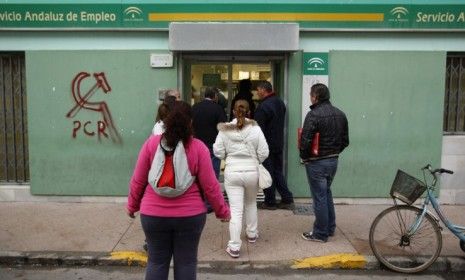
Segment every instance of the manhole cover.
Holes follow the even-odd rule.
[[[296,215],[312,215],[314,214],[312,204],[306,203],[295,203],[295,208],[292,212]]]

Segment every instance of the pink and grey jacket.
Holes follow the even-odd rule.
[[[145,142],[140,151],[134,172],[130,182],[129,189],[127,208],[130,212],[139,212],[145,215],[161,217],[188,217],[198,215],[207,211],[202,195],[207,199],[213,208],[217,218],[221,219],[225,219],[230,216],[230,212],[229,208],[225,202],[222,194],[220,185],[214,173],[208,148],[199,140],[194,138],[185,146],[189,169],[192,175],[197,178],[189,189],[183,194],[177,197],[171,198],[163,197],[157,194],[148,182],[148,176],[155,153],[162,135],[152,135]]]

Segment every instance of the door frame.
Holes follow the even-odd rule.
[[[177,54],[177,64],[178,73],[177,86],[181,93],[183,100],[187,100],[187,86],[190,82],[191,73],[190,72],[190,66],[193,62],[206,63],[211,62],[216,64],[221,63],[229,64],[232,63],[267,63],[271,62],[271,75],[273,88],[279,92],[279,95],[287,106],[289,98],[289,52],[281,52],[277,53],[273,52],[265,53],[252,52],[224,53],[196,53],[192,52],[184,53],[181,52]],[[288,130],[289,124],[289,109],[287,109],[285,119],[284,130],[283,173],[287,180],[288,155],[288,140],[293,134]],[[279,65],[279,69],[275,69],[276,65]],[[228,91],[230,91],[230,86],[228,82]],[[232,71],[229,71],[229,75],[232,76]]]

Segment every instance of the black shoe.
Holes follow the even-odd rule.
[[[289,203],[285,203],[281,202],[277,205],[278,210],[279,209],[291,210],[291,211],[295,209],[295,206],[293,202]]]
[[[301,234],[302,238],[308,241],[318,242],[322,243],[326,243],[326,240],[320,239],[315,237],[312,232],[305,232]]]
[[[257,205],[258,210],[259,209],[270,210],[276,210],[278,205],[274,204],[271,205],[264,202],[262,202]]]
[[[332,237],[336,234],[333,232],[331,233],[330,234],[329,232],[328,237]],[[308,234],[313,235],[313,232],[311,231],[309,232],[308,233]]]

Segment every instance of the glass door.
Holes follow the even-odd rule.
[[[185,77],[184,90],[188,100],[192,105],[199,102],[203,99],[204,94],[206,87],[217,87],[222,95],[219,98],[219,104],[225,109],[229,120],[231,109],[231,103],[234,97],[238,93],[239,87],[239,82],[244,79],[251,79],[252,87],[253,100],[258,103],[257,86],[261,81],[269,81],[273,83],[272,63],[250,63],[214,62],[203,62],[193,61],[185,66],[184,74],[190,76],[190,81]]]
[[[229,120],[231,112],[231,104],[234,97],[239,92],[239,84],[241,80],[250,79],[252,86],[253,99],[256,103],[257,108],[259,100],[257,93],[257,87],[260,82],[265,81],[269,81],[273,86],[276,93],[284,99],[284,71],[283,67],[285,58],[282,56],[260,56],[196,55],[186,55],[181,58],[183,67],[182,75],[182,87],[184,99],[192,104],[200,102],[204,97],[204,92],[207,87],[217,87],[224,98],[219,102],[224,108]],[[224,161],[222,162],[219,182],[223,182]],[[261,191],[256,198],[260,201],[263,201],[263,194]]]
[[[201,101],[204,95],[205,89],[208,87],[217,87],[227,100],[229,96],[229,91],[228,89],[230,68],[228,64],[197,63],[191,65],[191,81],[190,85],[191,91],[191,103],[192,105]]]

